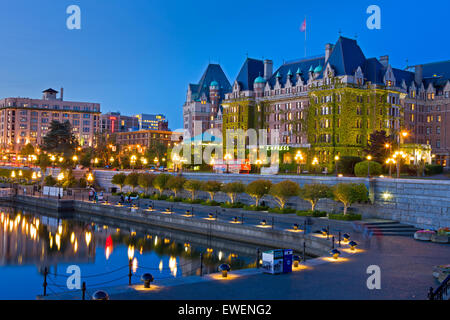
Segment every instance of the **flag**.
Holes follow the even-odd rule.
[[[302,24],[300,28],[301,33],[302,32],[305,32],[306,30],[306,17]]]

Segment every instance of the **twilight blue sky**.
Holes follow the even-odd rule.
[[[393,66],[403,68],[408,58],[410,65],[450,59],[450,42],[445,37],[448,28],[447,15],[450,10],[449,0],[429,1],[381,1],[371,0],[311,1],[289,0],[273,1],[259,0],[197,1],[106,0],[0,0],[0,97],[24,96],[39,98],[43,89],[64,87],[66,100],[84,101],[101,103],[102,112],[120,111],[124,114],[147,113],[166,113],[171,129],[182,128],[182,108],[188,83],[197,83],[209,61],[220,63],[232,84],[248,52],[249,57],[274,59],[275,68],[285,61],[304,57],[304,34],[298,30],[306,15],[308,26],[308,55],[322,54],[326,43],[335,43],[340,29],[343,35],[352,38],[357,34],[359,43],[367,57],[390,55]],[[72,4],[80,5],[82,15],[82,30],[68,30],[66,26],[66,8]],[[373,3],[381,7],[382,30],[368,30],[366,8]]]

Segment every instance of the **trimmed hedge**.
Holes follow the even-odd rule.
[[[362,220],[362,215],[360,214],[352,214],[348,213],[347,215],[339,214],[329,214],[328,217],[331,220],[352,221],[358,221]]]
[[[312,217],[325,217],[327,216],[327,212],[323,211],[312,211],[308,210],[310,211],[298,211],[295,213],[299,216]]]
[[[244,206],[244,209],[250,211],[268,211],[269,209],[269,207],[265,206],[257,206],[253,205],[247,206],[248,205]]]
[[[288,207],[286,208],[281,209],[279,208],[269,208],[268,212],[269,211],[271,213],[285,214],[289,214],[296,213],[296,210]]]

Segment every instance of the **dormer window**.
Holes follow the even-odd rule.
[[[393,85],[393,81],[389,80],[386,82],[386,84],[388,87],[392,87]]]

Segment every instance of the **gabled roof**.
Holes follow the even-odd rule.
[[[291,73],[296,72],[290,78],[292,84],[295,85],[297,81],[297,77],[296,75],[300,70],[303,80],[307,82],[309,79],[309,71],[312,66],[313,70],[320,65],[323,66],[324,64],[325,58],[323,55],[318,57],[312,57],[306,58],[291,62],[286,63],[279,67],[272,77],[268,79],[268,82],[273,89],[276,82],[276,75],[280,74],[281,78],[279,80],[281,85],[285,85],[286,83],[289,71],[291,71]]]
[[[256,78],[260,76],[264,75],[264,63],[262,60],[258,60],[250,58],[247,58],[242,66],[238,75],[236,79],[240,86],[242,91],[253,90],[253,85]]]
[[[216,64],[209,64],[207,68],[201,78],[198,84],[189,84],[189,88],[192,93],[192,100],[199,100],[204,93],[209,100],[209,90],[210,84],[214,81],[219,83],[219,93],[222,99],[226,93],[231,92],[232,88],[227,78],[220,65]]]
[[[365,80],[368,81],[372,82],[374,84],[382,84],[383,82],[383,78],[386,71],[386,70],[382,64],[380,63],[378,59],[374,58],[369,58],[371,59],[367,59],[361,69],[364,75]]]
[[[44,90],[43,93],[57,93],[59,92],[51,88],[48,89]]]
[[[443,62],[438,62],[426,64],[423,65],[423,75],[425,88],[427,88],[431,82],[434,87],[444,87],[450,78],[450,61],[441,61]]]
[[[353,75],[359,66],[362,68],[366,60],[366,59],[361,49],[355,40],[350,39],[342,37],[340,37],[335,45],[331,54],[327,62],[332,66],[335,71],[337,76],[346,75]]]
[[[404,80],[407,86],[410,87],[413,81],[414,83],[415,79],[415,74],[412,72],[404,70],[393,68],[393,73],[396,80],[396,86],[399,87],[402,85],[402,81]]]

